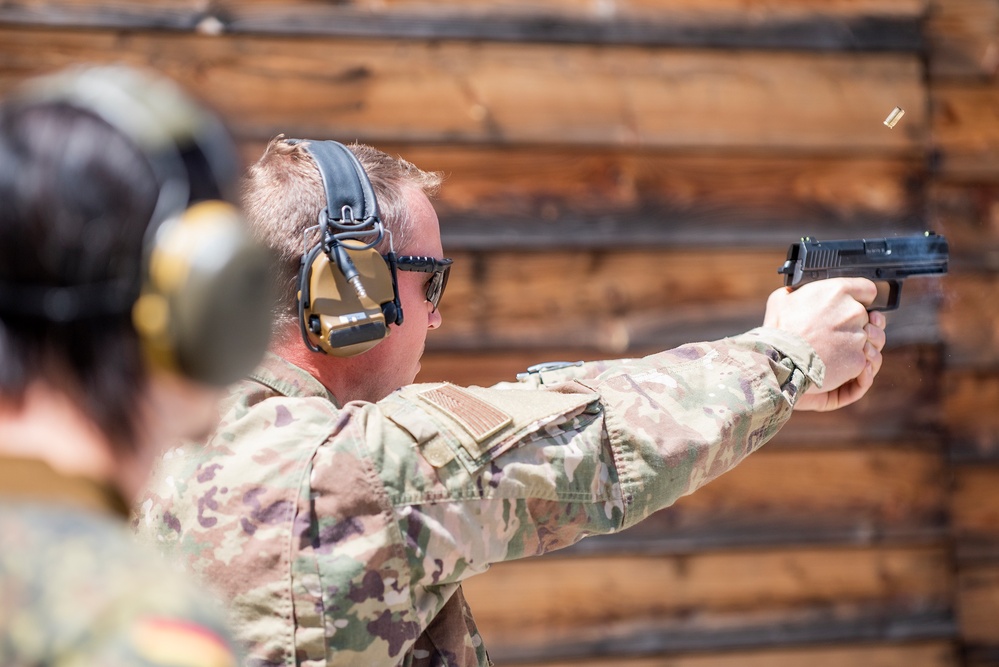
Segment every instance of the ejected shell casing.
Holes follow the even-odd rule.
[[[884,123],[887,127],[892,128],[897,124],[904,114],[906,112],[901,108],[896,106],[893,110],[884,121]]]

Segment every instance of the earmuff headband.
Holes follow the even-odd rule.
[[[377,201],[372,187],[366,173],[354,154],[344,145],[334,141],[310,141],[305,144],[304,148],[314,159],[321,174],[325,190],[327,206],[327,219],[339,229],[347,231],[380,223]],[[298,143],[302,140],[291,139],[289,143]],[[344,214],[350,212],[349,218]]]
[[[364,169],[355,155],[344,145],[334,141],[317,141],[290,139],[288,143],[299,144],[312,156],[321,175],[326,197],[326,205],[319,215],[320,242],[304,255],[299,281],[299,320],[304,343],[309,350],[340,356],[352,356],[368,350],[389,334],[389,325],[403,323],[393,260],[381,256],[375,247],[386,233],[379,214],[374,190]]]

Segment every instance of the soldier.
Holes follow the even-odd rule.
[[[239,174],[236,152],[219,122],[165,79],[121,66],[73,69],[29,81],[0,104],[0,390],[0,664],[8,666],[77,665],[236,666],[238,652],[220,608],[155,553],[139,546],[127,525],[128,512],[162,448],[180,439],[202,436],[214,427],[223,386],[250,371],[259,361],[268,343],[270,312],[256,297],[269,286],[270,256],[252,241],[234,205],[224,202]],[[223,348],[213,340],[216,317],[236,328]]]
[[[647,357],[540,370],[521,381],[486,389],[445,384],[413,385],[428,330],[441,326],[440,302],[452,261],[443,257],[437,216],[429,199],[441,179],[370,147],[277,138],[248,172],[243,200],[252,228],[279,254],[282,274],[274,343],[264,362],[225,400],[221,424],[205,446],[186,446],[167,453],[139,513],[139,531],[180,557],[230,599],[238,632],[250,645],[252,665],[489,665],[489,659],[461,595],[460,582],[499,561],[541,554],[573,543],[586,535],[627,528],[728,470],[774,435],[795,409],[832,410],[863,397],[881,366],[885,318],[864,308],[876,297],[875,284],[861,279],[830,280],[770,295],[762,327],[729,339],[685,346]]]

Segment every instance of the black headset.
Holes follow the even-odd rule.
[[[241,171],[236,147],[219,119],[195,103],[171,82],[157,75],[122,66],[76,68],[33,80],[15,93],[14,99],[26,105],[64,104],[95,115],[131,141],[144,154],[159,183],[158,199],[144,238],[142,284],[123,282],[101,285],[60,287],[0,284],[0,312],[61,322],[129,311],[147,356],[156,367],[172,371],[202,383],[221,386],[241,378],[259,362],[269,342],[272,323],[273,286],[271,254],[251,239],[240,213],[230,202]]]
[[[326,205],[319,214],[318,225],[321,240],[303,255],[298,296],[299,319],[304,342],[310,350],[340,357],[354,356],[373,348],[390,333],[389,325],[402,325],[403,317],[398,291],[394,250],[382,255],[376,248],[387,232],[380,218],[374,190],[360,162],[346,146],[337,142],[289,139],[289,143],[300,144],[313,158],[321,174],[326,196]]]

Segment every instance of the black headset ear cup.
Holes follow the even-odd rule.
[[[191,378],[207,384],[224,385],[238,380],[258,363],[270,340],[274,286],[270,272],[271,260],[270,253],[250,240],[240,215],[234,207],[222,201],[206,201],[197,204],[160,225],[147,250],[147,278],[133,309],[133,321],[148,354],[156,365],[178,371]]]
[[[397,299],[395,284],[389,265],[377,250],[348,239],[341,243],[356,271],[364,292],[362,296],[325,252],[312,251],[306,258],[307,263],[303,268],[300,297],[303,335],[310,346],[337,357],[355,356],[369,350],[389,334],[388,324],[396,324],[397,318],[394,312],[392,318],[386,318],[385,307],[395,310]]]

